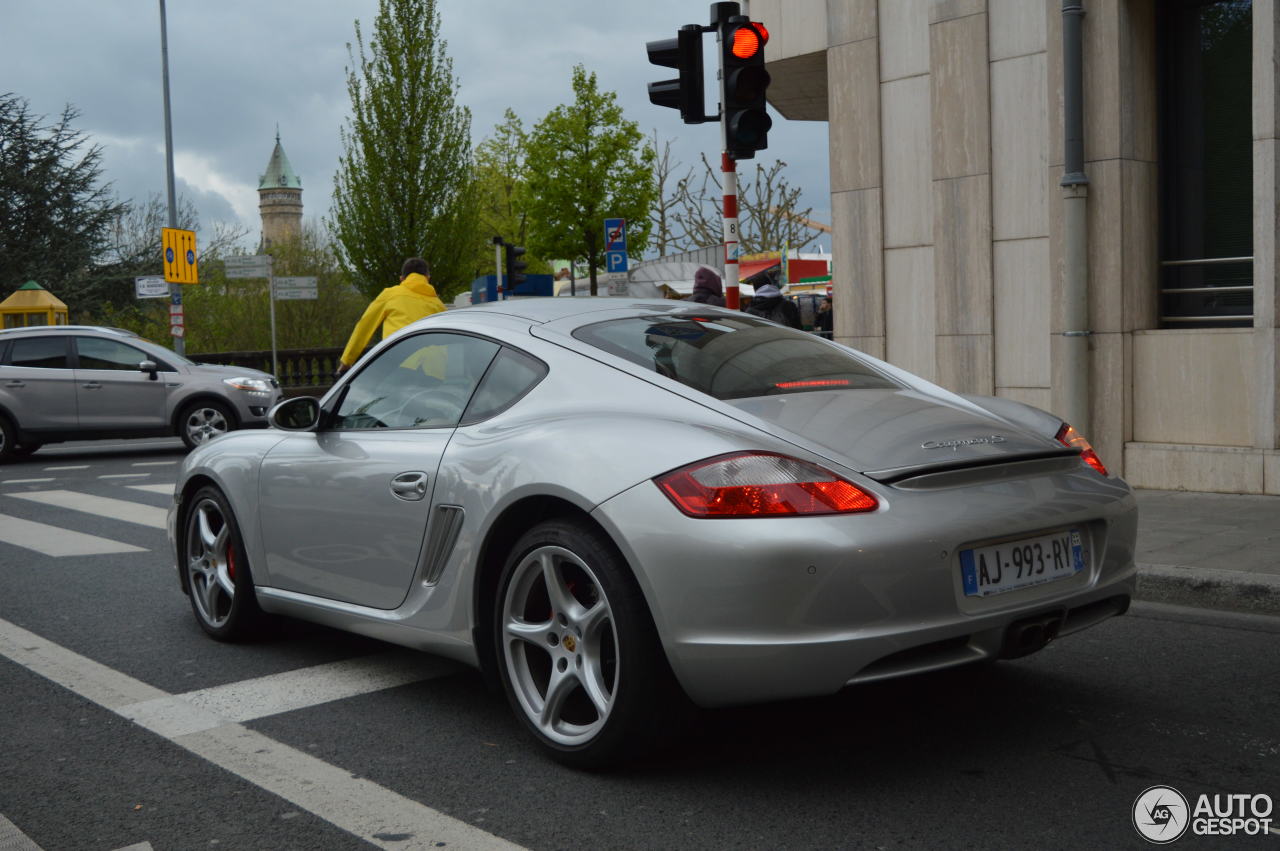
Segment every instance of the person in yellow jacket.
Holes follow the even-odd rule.
[[[405,261],[402,267],[399,284],[385,289],[373,300],[357,323],[341,356],[337,374],[341,375],[353,365],[367,346],[375,330],[381,324],[383,338],[419,319],[446,309],[429,280],[430,268],[426,260],[414,257]]]

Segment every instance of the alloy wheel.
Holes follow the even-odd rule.
[[[581,557],[561,546],[546,545],[530,550],[514,568],[503,599],[502,616],[503,663],[518,704],[534,727],[546,738],[565,747],[589,742],[603,729],[614,707],[620,673],[617,631],[611,606],[597,577]]]
[[[201,406],[193,409],[189,412],[185,420],[185,429],[191,443],[197,445],[205,443],[228,432],[229,424],[226,414],[214,406]]]
[[[210,627],[218,628],[226,624],[231,615],[235,597],[235,554],[231,528],[218,502],[205,497],[195,504],[189,515],[186,539],[187,568],[192,600],[200,617]]]

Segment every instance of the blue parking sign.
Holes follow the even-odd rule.
[[[608,273],[621,272],[626,272],[628,268],[627,255],[625,251],[611,250],[606,252],[606,269]]]

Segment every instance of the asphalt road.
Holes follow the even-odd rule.
[[[235,647],[210,641],[195,625],[155,519],[182,453],[172,442],[148,442],[113,449],[53,447],[0,470],[0,815],[43,849],[275,849],[467,847],[706,849],[735,848],[1146,848],[1131,822],[1134,799],[1151,785],[1170,785],[1186,796],[1265,793],[1280,801],[1280,620],[1146,605],[1022,660],[852,689],[830,698],[707,713],[680,748],[623,771],[588,775],[562,768],[537,753],[499,696],[487,691],[478,674],[371,640],[290,622],[261,643]],[[35,522],[61,547],[92,536],[129,550],[54,556],[31,548]],[[1184,837],[1175,847],[1280,848],[1280,831],[1263,836]],[[130,514],[142,523],[103,516],[102,511]]]

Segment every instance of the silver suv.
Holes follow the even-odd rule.
[[[45,443],[69,440],[177,435],[191,448],[235,428],[266,427],[266,412],[282,397],[277,380],[268,373],[238,367],[198,364],[125,330],[88,326],[58,326],[0,330],[0,462],[33,452]]]

